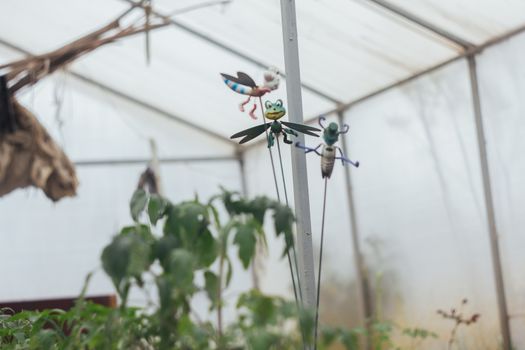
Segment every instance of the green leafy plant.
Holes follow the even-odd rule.
[[[123,228],[104,249],[101,255],[103,269],[111,279],[120,298],[120,308],[113,309],[85,301],[84,296],[89,280],[72,310],[47,310],[14,314],[9,310],[0,310],[0,348],[5,349],[234,349],[297,349],[312,341],[313,314],[310,310],[298,309],[296,303],[277,297],[264,295],[256,290],[249,290],[240,295],[235,305],[239,316],[237,321],[228,325],[223,323],[224,291],[229,287],[233,273],[232,257],[229,252],[234,251],[244,269],[248,269],[253,262],[257,244],[266,245],[265,220],[270,219],[276,236],[283,241],[283,257],[292,248],[294,217],[290,208],[263,196],[249,200],[225,189],[205,203],[195,199],[175,204],[160,196],[138,190],[133,194],[130,204],[130,212],[135,224]],[[338,342],[348,349],[357,349],[357,333],[340,328],[322,327],[319,348],[324,349]],[[138,288],[149,295],[153,283],[159,305],[147,308],[130,307],[128,301],[131,289]],[[216,323],[200,320],[192,310],[192,301],[200,292],[208,297],[210,312],[216,316]]]

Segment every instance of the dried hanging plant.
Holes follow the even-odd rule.
[[[58,70],[63,69],[77,59],[107,44],[142,33],[146,33],[146,59],[150,61],[150,31],[171,25],[171,17],[158,15],[151,9],[151,0],[144,0],[139,3],[133,3],[130,8],[108,24],[56,50],[22,59],[0,66],[0,72],[6,72],[0,79],[0,197],[18,188],[33,186],[40,188],[51,200],[56,201],[66,196],[74,196],[78,185],[75,170],[71,162],[49,135],[33,114],[18,103],[15,94],[23,88],[34,84]],[[199,7],[193,7],[189,10],[226,3],[230,1],[218,1],[204,4]],[[143,15],[133,19],[131,13],[138,8],[145,10]],[[131,23],[123,25],[125,18]]]

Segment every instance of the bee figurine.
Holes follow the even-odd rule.
[[[315,132],[321,131],[320,129],[305,125],[288,122],[280,122],[279,119],[283,117],[286,113],[282,100],[278,99],[275,103],[268,101],[265,102],[265,118],[274,121],[272,122],[268,122],[239,132],[229,137],[232,139],[245,136],[239,143],[242,144],[255,138],[269,129],[268,142],[268,149],[274,145],[275,139],[282,135],[284,143],[291,144],[294,142],[288,139],[288,135],[298,136],[298,132],[317,137],[319,136]]]
[[[278,69],[274,67],[271,67],[264,72],[264,82],[259,85],[247,74],[242,72],[237,72],[237,76],[234,76],[223,73],[221,75],[224,83],[233,91],[240,94],[249,96],[249,97],[238,106],[241,112],[245,111],[245,106],[251,101],[252,97],[261,97],[268,93],[277,89],[279,85],[279,73]],[[248,115],[254,120],[258,118],[254,115],[257,105],[254,103]]]
[[[343,129],[339,132],[339,127],[337,123],[331,122],[326,128],[322,123],[327,119],[322,116],[319,119],[319,124],[323,130],[323,137],[325,144],[319,144],[316,148],[312,148],[302,145],[297,141],[296,146],[297,147],[305,150],[305,153],[314,152],[320,156],[321,156],[321,172],[323,178],[330,178],[333,171],[334,164],[336,160],[341,160],[342,164],[349,163],[356,167],[359,167],[359,161],[355,162],[345,157],[340,147],[334,145],[339,139],[339,135],[347,133],[350,127],[346,124],[343,125]],[[323,146],[321,153],[317,150],[322,146]],[[340,151],[340,157],[337,156],[337,151]]]

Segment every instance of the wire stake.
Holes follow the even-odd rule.
[[[325,223],[326,201],[327,189],[328,177],[325,177],[323,204],[322,215],[320,251],[318,269],[317,289],[316,308],[315,322],[314,341],[314,350],[317,350],[318,328],[319,310],[320,301],[321,279],[323,253],[324,233]]]

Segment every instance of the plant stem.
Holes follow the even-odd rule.
[[[452,330],[450,336],[448,343],[448,345],[447,349],[450,350],[452,349],[452,346],[455,340],[456,334],[459,324],[460,323],[456,323],[456,324]]]
[[[222,329],[222,294],[222,284],[224,269],[224,254],[221,254],[219,265],[218,285],[217,290],[217,315],[218,329],[218,333],[219,343],[221,343],[222,335],[223,334]]]

